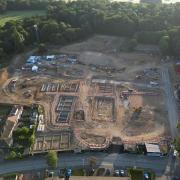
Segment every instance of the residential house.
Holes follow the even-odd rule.
[[[13,132],[18,122],[18,121],[21,117],[21,115],[23,111],[23,107],[21,106],[15,105],[12,109],[7,119],[6,120],[5,124],[2,130],[0,139],[3,145],[7,146],[11,146],[13,142],[12,135]]]

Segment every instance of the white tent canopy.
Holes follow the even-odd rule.
[[[34,66],[36,65],[32,66],[32,70],[33,72],[37,72],[38,70],[38,66]]]

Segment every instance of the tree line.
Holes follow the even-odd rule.
[[[45,9],[48,5],[50,1],[51,0],[0,0],[0,14],[2,14],[9,10],[38,10]]]
[[[3,58],[10,54],[22,51],[24,47],[31,45],[39,41],[38,43],[49,43],[62,45],[85,38],[95,33],[119,36],[124,36],[134,40],[140,43],[151,44],[158,44],[163,54],[173,55],[174,56],[180,56],[180,3],[167,5],[163,4],[137,4],[117,2],[111,2],[107,0],[79,0],[70,2],[47,0],[0,0],[0,9],[4,9],[8,8],[12,10],[23,9],[40,9],[47,8],[47,14],[42,17],[36,17],[26,18],[21,21],[10,21],[0,28],[0,58]],[[37,29],[33,26],[36,25]]]

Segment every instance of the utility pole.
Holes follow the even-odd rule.
[[[36,23],[34,26],[33,25],[35,32],[36,36],[36,40],[38,44],[40,41],[39,35],[38,26]]]

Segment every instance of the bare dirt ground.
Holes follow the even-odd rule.
[[[96,87],[92,92],[86,91],[86,97],[80,103],[85,111],[86,117],[84,122],[72,121],[74,129],[78,129],[78,132],[82,132],[82,135],[85,129],[87,133],[96,135],[100,135],[103,137],[107,137],[112,138],[113,136],[119,137],[124,141],[132,142],[136,142],[156,140],[161,137],[168,135],[166,130],[167,126],[166,121],[166,117],[167,115],[165,109],[165,105],[163,101],[162,92],[158,90],[149,89],[149,91],[155,94],[155,96],[143,95],[133,95],[128,98],[129,104],[128,108],[125,108],[123,101],[120,97],[121,92],[116,90],[120,88],[115,87],[115,91],[114,94],[96,94]],[[108,115],[109,121],[108,122],[105,116],[104,120],[100,119],[100,120],[94,118],[94,108],[97,108],[97,104],[92,106],[94,99],[92,98],[97,96],[95,95],[101,96],[102,99],[106,97],[110,97],[114,98],[115,102],[114,113],[115,118],[114,123]],[[100,101],[98,105],[100,109],[96,109],[96,115],[102,116],[101,112],[99,113],[104,104]],[[108,114],[113,105],[106,104],[106,111]],[[142,108],[141,112],[136,116],[135,112],[138,108]],[[86,89],[83,84],[83,88],[80,88],[80,94],[83,89]],[[120,89],[124,90],[128,88],[125,87]]]
[[[125,142],[133,143],[145,141],[159,141],[159,137],[165,137],[168,135],[167,126],[167,115],[165,108],[163,97],[163,92],[160,88],[154,89],[148,86],[149,82],[155,80],[153,75],[143,74],[145,69],[150,68],[160,68],[160,57],[154,56],[145,53],[133,52],[121,52],[120,50],[124,40],[123,38],[104,36],[94,36],[88,40],[60,48],[59,53],[77,54],[79,64],[62,64],[58,61],[58,67],[52,69],[47,67],[45,71],[40,71],[37,73],[19,71],[10,79],[7,70],[0,72],[0,86],[4,88],[0,93],[0,102],[12,103],[28,105],[33,103],[43,105],[45,113],[46,132],[57,131],[61,132],[65,130],[74,132],[74,137],[81,145],[85,142],[88,144],[102,144],[105,148],[107,141],[104,139],[110,139],[113,137],[120,137]],[[60,96],[74,96],[75,100],[72,106],[68,105],[70,112],[68,116],[68,123],[64,124],[56,121],[58,113],[56,111]],[[74,82],[79,81],[79,88],[77,92],[59,91],[53,91],[53,87],[58,87],[63,83]],[[50,91],[41,92],[42,84],[48,84],[52,87]],[[17,64],[16,68],[21,68],[22,62],[18,62],[22,60],[19,56],[13,61]],[[12,89],[11,84],[13,79],[17,79],[15,89]],[[161,80],[158,73],[156,73],[156,80],[159,84]],[[127,95],[125,94],[131,92],[136,93],[141,93],[143,94]],[[94,79],[101,81],[101,83],[92,83]],[[62,111],[62,118],[66,117],[66,112]],[[141,78],[135,77],[140,74]],[[144,86],[139,88],[139,85]],[[27,57],[25,54],[23,57]],[[110,80],[107,82],[104,80]],[[99,101],[99,96],[101,100]]]
[[[158,66],[160,62],[160,58],[157,56],[148,55],[144,53],[134,52],[128,53],[130,52],[121,52],[120,49],[123,44],[124,39],[122,38],[113,37],[105,36],[95,36],[81,43],[77,43],[72,45],[66,46],[60,49],[61,52],[70,53],[74,53],[79,55],[79,61],[85,64],[86,65],[92,65],[89,67],[93,67],[93,65],[97,68],[95,69],[91,68],[91,72],[93,72],[93,75],[102,76],[107,76],[109,72],[105,70],[101,70],[104,68],[99,68],[99,66],[110,67],[114,68],[112,69],[113,73],[110,74],[110,77],[115,78],[119,80],[134,80],[137,73],[137,72],[141,71],[146,68],[152,67],[156,67]],[[85,72],[87,76],[87,73],[89,70]],[[150,48],[152,47],[146,46]]]

